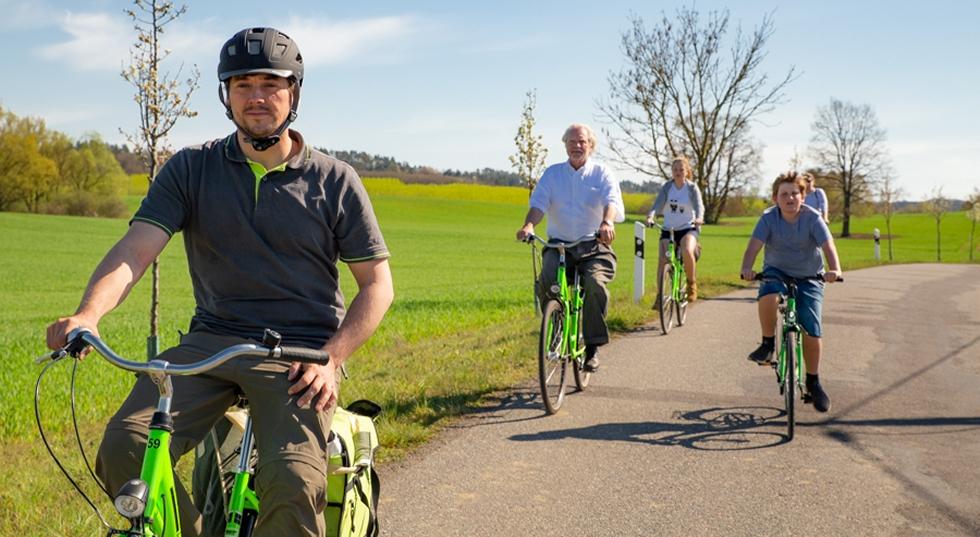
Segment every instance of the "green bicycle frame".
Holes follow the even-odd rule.
[[[789,379],[796,382],[801,391],[803,388],[803,377],[801,372],[805,367],[805,359],[803,353],[803,342],[802,332],[797,321],[797,315],[795,293],[788,292],[786,296],[786,301],[781,333],[781,344],[776,369],[778,379],[781,385],[787,377],[787,364],[786,360],[787,348],[786,342],[787,340],[786,334],[793,332],[797,333],[796,344],[796,354],[798,361],[796,368],[796,379]]]
[[[678,303],[686,297],[681,297],[680,288],[680,278],[684,271],[682,263],[676,251],[675,241],[671,240],[668,243],[668,247],[667,254],[669,262],[673,268],[673,276],[671,279],[671,286],[670,293],[673,298],[674,302]]]
[[[252,433],[252,426],[251,417],[247,420],[239,455],[239,465],[234,477],[234,481],[228,505],[228,515],[225,528],[225,537],[239,537],[246,513],[257,515],[259,508],[258,498],[251,486],[252,473],[249,463],[251,455]]]
[[[154,417],[154,423],[151,423],[140,476],[147,486],[148,494],[142,519],[143,535],[154,537],[181,537],[182,533],[178,512],[173,470],[170,454],[171,433],[169,426],[156,423],[159,412]]]
[[[579,318],[584,302],[584,292],[579,284],[579,276],[576,272],[575,278],[574,293],[566,281],[567,270],[563,253],[559,261],[557,275],[559,290],[559,298],[563,305],[565,320],[562,339],[562,354],[567,354],[575,360],[581,360],[585,352],[585,348],[578,345],[579,333]]]

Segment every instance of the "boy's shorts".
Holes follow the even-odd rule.
[[[822,331],[821,321],[824,281],[820,281],[804,279],[797,279],[797,288],[796,305],[798,320],[806,333],[813,337],[821,337]],[[787,292],[785,284],[780,279],[788,276],[777,269],[770,267],[763,270],[764,278],[759,289],[759,298],[770,294]]]

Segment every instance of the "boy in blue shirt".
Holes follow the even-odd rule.
[[[834,282],[842,277],[839,260],[832,236],[822,217],[817,211],[803,203],[806,187],[803,177],[794,171],[778,176],[773,185],[772,199],[775,205],[764,212],[757,224],[743,256],[741,277],[749,281],[755,277],[752,267],[760,250],[765,246],[763,274],[774,278],[763,280],[759,292],[758,310],[763,339],[761,345],[747,357],[761,365],[770,364],[773,358],[779,292],[786,293],[786,288],[780,278],[789,277],[798,278],[797,307],[800,323],[804,330],[803,342],[806,370],[806,387],[816,411],[827,412],[832,404],[819,382],[818,371],[821,355],[821,315],[823,295],[823,282]],[[824,273],[821,249],[829,269]],[[807,279],[819,276],[822,280]]]

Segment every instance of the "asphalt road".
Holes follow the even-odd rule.
[[[796,439],[786,442],[782,404],[772,371],[744,359],[759,341],[753,289],[698,302],[689,312],[687,324],[664,336],[654,327],[617,338],[602,350],[602,367],[587,392],[569,395],[558,415],[544,416],[534,385],[506,396],[495,405],[463,419],[407,461],[382,467],[382,535],[391,536],[742,536],[980,536],[980,265],[920,265],[878,267],[846,273],[846,283],[828,286],[824,312],[825,352],[820,377],[834,404],[829,414],[818,414],[809,405],[798,409]]]

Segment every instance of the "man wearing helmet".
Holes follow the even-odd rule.
[[[263,504],[255,536],[325,534],[321,513],[325,506],[327,437],[337,396],[337,369],[376,329],[393,298],[387,249],[363,185],[351,166],[311,149],[289,124],[296,119],[304,62],[294,41],[273,28],[250,28],[235,34],[222,48],[218,70],[219,96],[237,130],[228,137],[179,151],[161,170],[124,236],[108,253],[91,278],[76,314],[59,319],[48,328],[48,346],[60,347],[71,330],[82,325],[96,332],[99,320],[121,302],[176,231],[182,231],[197,306],[188,331],[177,345],[159,356],[173,363],[196,361],[230,345],[261,339],[265,327],[281,332],[284,343],[329,351],[332,360],[326,367],[246,357],[226,363],[205,376],[174,377],[174,430],[172,450],[175,459],[197,445],[228,407],[242,395],[250,401],[259,457],[255,484]],[[140,377],[125,402],[107,426],[95,468],[112,493],[140,470],[138,458],[159,391],[147,377]],[[184,490],[178,486],[184,535],[200,533],[201,521]],[[359,289],[347,310],[338,283],[337,259],[347,263]]]

